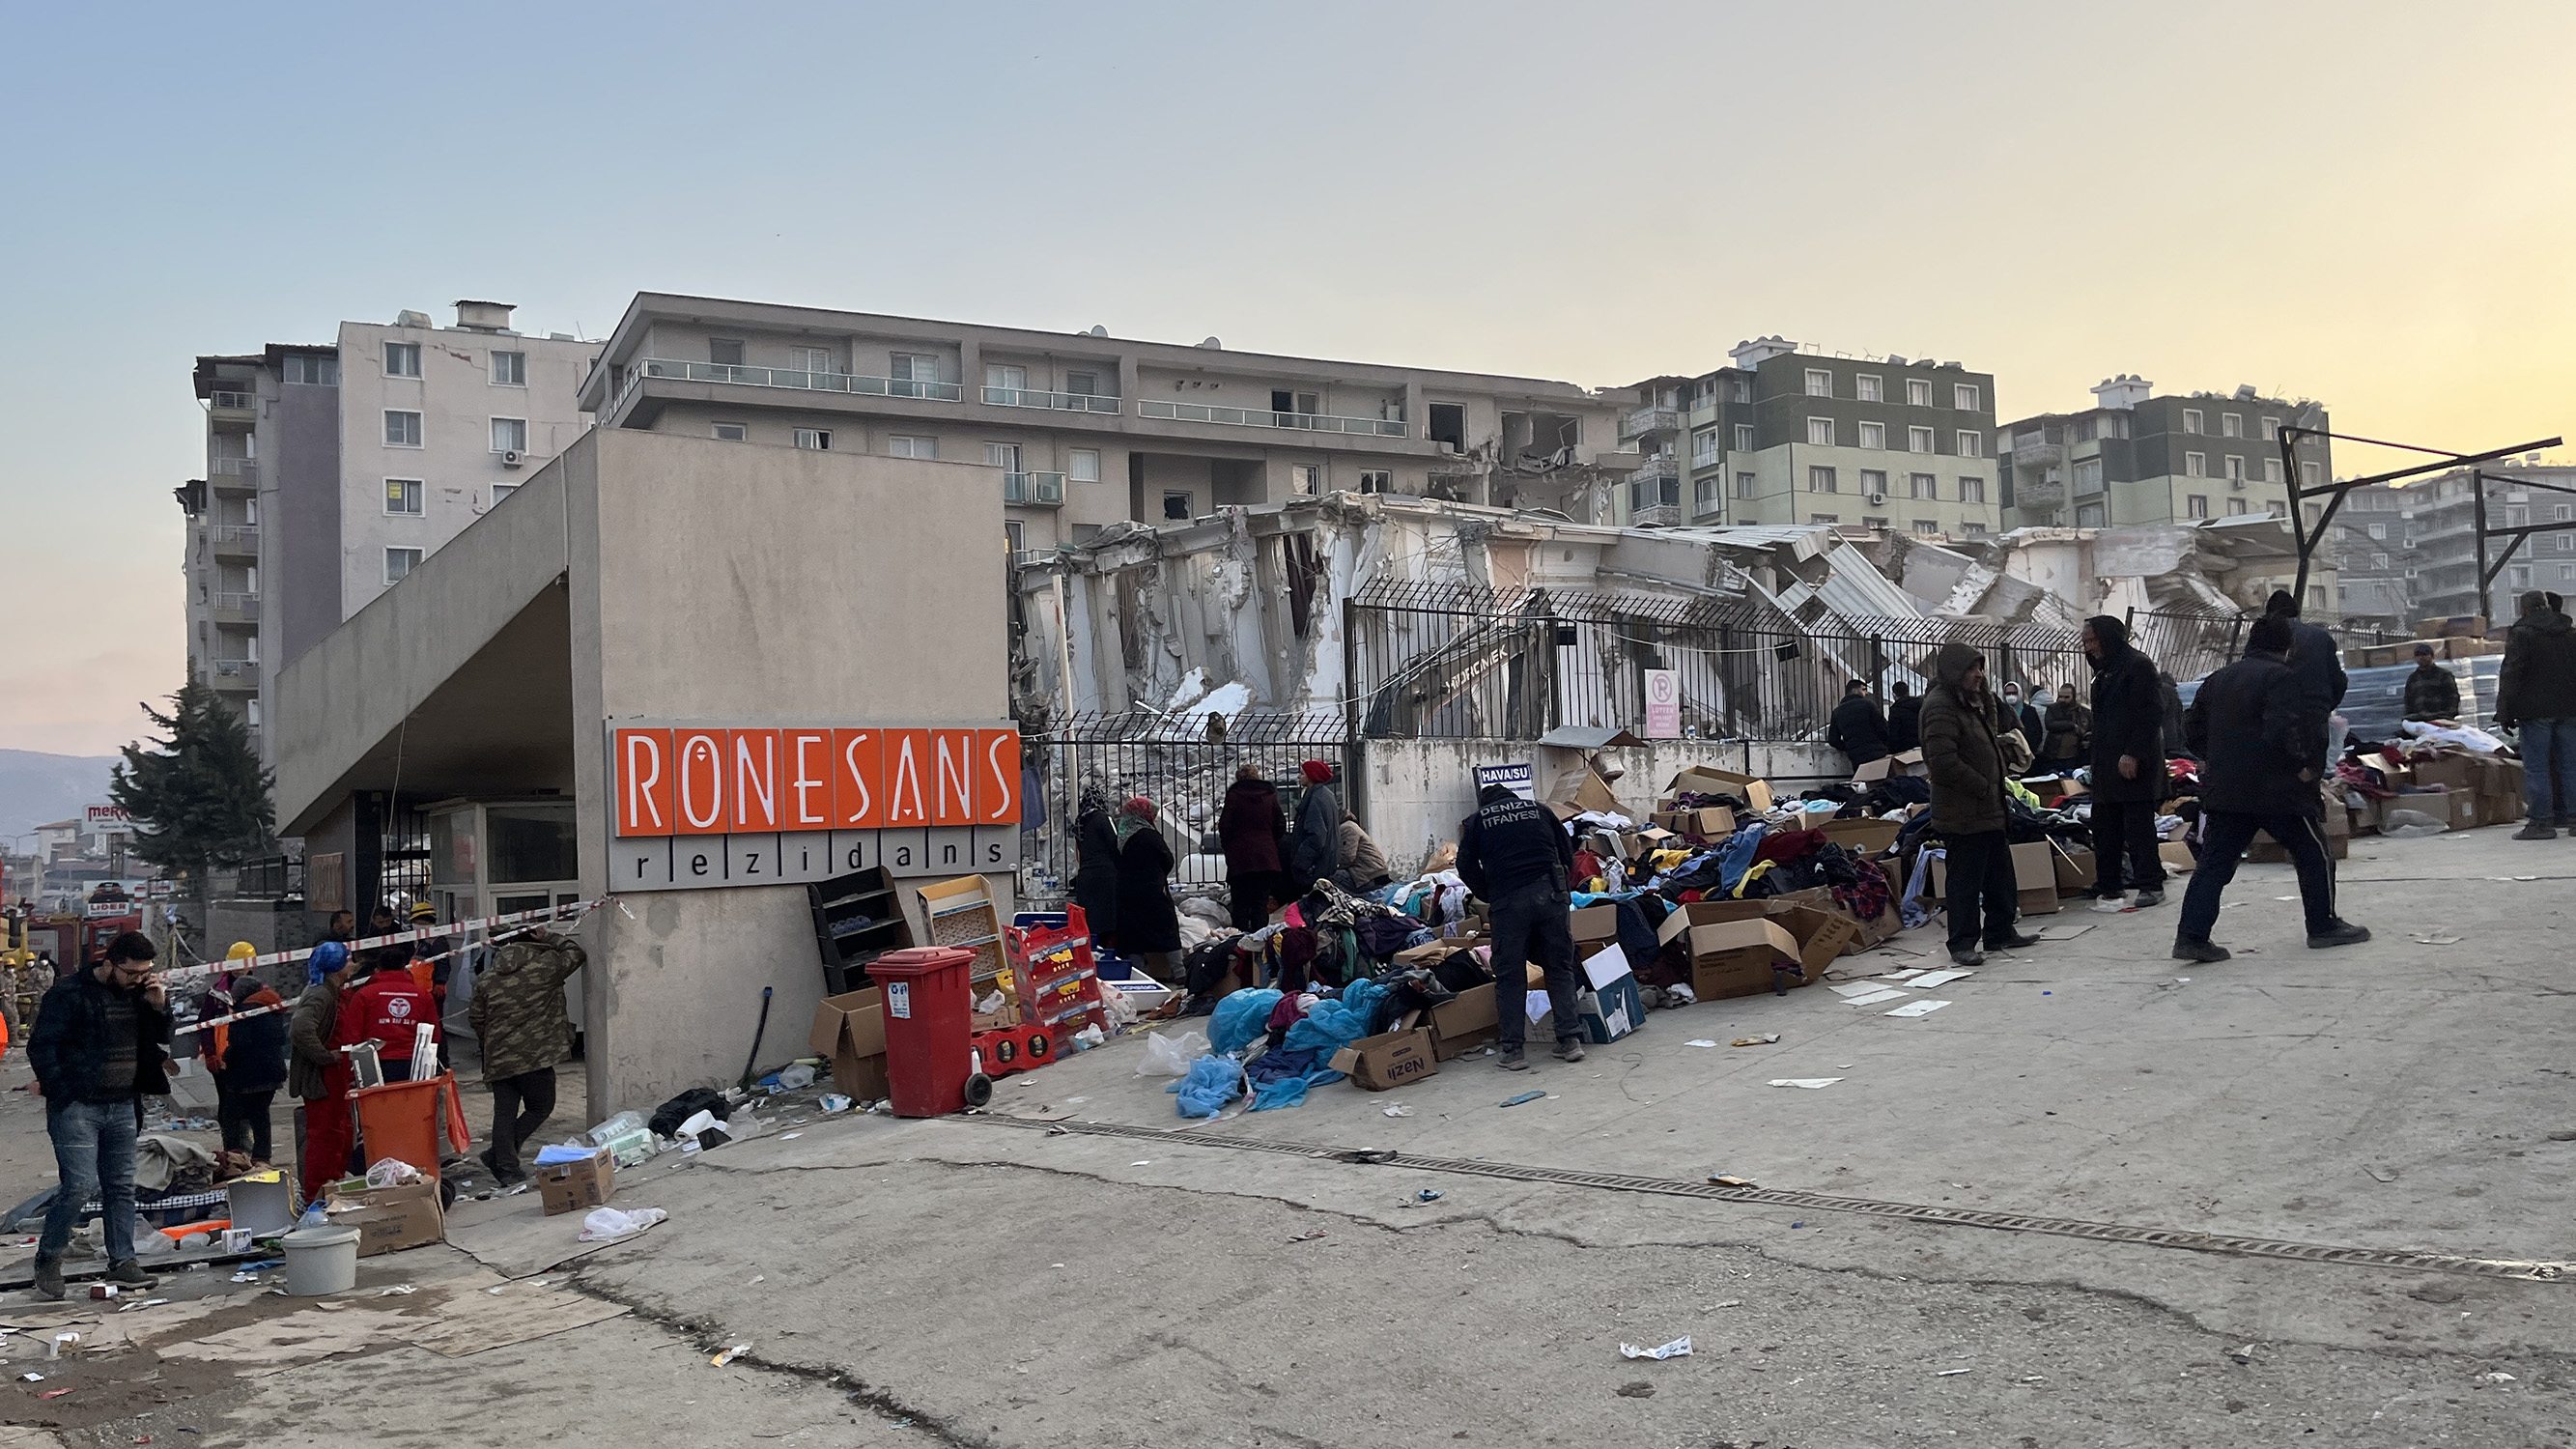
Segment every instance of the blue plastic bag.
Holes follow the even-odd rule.
[[[1209,1032],[1211,1047],[1216,1053],[1230,1055],[1241,1051],[1265,1031],[1269,1017],[1282,998],[1281,990],[1265,988],[1233,992],[1219,1001],[1211,1014]]]
[[[1176,1096],[1177,1113],[1182,1117],[1205,1118],[1219,1116],[1226,1104],[1242,1094],[1244,1077],[1241,1064],[1230,1057],[1208,1054],[1192,1062],[1188,1075],[1169,1084],[1166,1090]]]

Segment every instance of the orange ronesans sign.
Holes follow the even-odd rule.
[[[793,832],[1017,825],[1021,814],[1021,745],[1017,730],[1007,727],[736,727],[689,725],[613,729],[614,835],[649,838]]]

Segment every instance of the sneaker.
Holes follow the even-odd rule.
[[[2029,949],[2043,943],[2042,938],[2032,935],[2016,933],[2006,937],[1986,942],[1984,949],[1988,951],[2011,949]]]
[[[142,1268],[136,1259],[128,1258],[112,1265],[105,1276],[105,1281],[122,1286],[149,1286],[155,1281],[150,1274]]]
[[[2551,825],[2535,820],[2524,825],[2512,838],[2518,840],[2543,840],[2556,838],[2557,832]]]
[[[2205,939],[2199,940],[2177,939],[2171,954],[2173,959],[2188,961],[2203,964],[2213,964],[2230,960],[2232,952]]]
[[[2136,907],[2150,907],[2162,904],[2165,899],[2165,892],[2157,889],[2146,889],[2136,893],[2133,903]]]
[[[1496,1065],[1500,1070],[1517,1072],[1527,1070],[1530,1064],[1525,1060],[1522,1047],[1505,1047],[1500,1050]]]
[[[1583,1042],[1571,1040],[1557,1042],[1553,1054],[1556,1058],[1569,1063],[1578,1063],[1585,1060],[1587,1054]]]
[[[2366,927],[2339,921],[2325,932],[2309,934],[2307,944],[2314,949],[2322,949],[2366,942],[2371,939],[2371,933]]]
[[[1951,948],[1949,954],[1954,964],[1964,967],[1976,967],[1984,964],[1984,954],[1973,947],[1961,946]]]
[[[32,1284],[34,1291],[41,1297],[58,1301],[65,1297],[66,1289],[62,1267],[59,1259],[48,1260],[40,1257],[35,1261]]]

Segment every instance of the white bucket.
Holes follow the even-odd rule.
[[[293,1296],[319,1296],[347,1292],[355,1286],[360,1232],[356,1227],[327,1227],[290,1231],[280,1239],[284,1257],[287,1292]]]

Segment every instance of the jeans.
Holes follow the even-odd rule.
[[[1951,834],[1947,837],[1946,892],[1949,922],[1948,945],[1955,950],[1999,943],[2012,936],[2017,912],[2017,888],[2007,834],[1999,831]]]
[[[1570,902],[1565,887],[1542,879],[1513,890],[1494,903],[1490,916],[1495,939],[1491,953],[1499,1043],[1505,1050],[1521,1050],[1527,1037],[1527,964],[1534,948],[1543,968],[1558,1042],[1580,1041],[1583,1032],[1578,1005],[1578,965],[1570,929]]]
[[[2220,899],[2258,830],[2281,844],[2292,859],[2298,875],[2308,934],[2318,935],[2340,924],[2336,909],[2334,872],[2319,822],[2300,814],[2281,812],[2251,813],[2209,810],[2205,814],[2199,858],[2178,921],[2177,940],[2206,942],[2220,912]]]
[[[2166,880],[2154,828],[2156,806],[2154,802],[2106,802],[2098,800],[2092,806],[2092,835],[2096,858],[2096,888],[2101,895],[2117,894],[2124,889],[2123,856],[2128,864],[2124,883],[2140,890],[2162,890]]]
[[[544,1126],[554,1109],[556,1097],[556,1069],[549,1067],[490,1081],[494,1114],[489,1161],[497,1176],[506,1180],[523,1176],[518,1150]]]
[[[2530,822],[2576,826],[2576,717],[2525,720],[2520,723],[2517,739],[2524,764],[2524,791],[2527,816]]]
[[[73,1102],[50,1107],[46,1126],[55,1151],[60,1185],[44,1219],[36,1257],[43,1262],[60,1260],[89,1200],[96,1195],[103,1205],[106,1250],[112,1264],[135,1258],[136,1197],[134,1180],[138,1131],[138,1100],[130,1098],[108,1103]]]
[[[272,1104],[277,1088],[251,1091],[219,1090],[217,1117],[223,1145],[228,1151],[245,1152],[256,1162],[271,1162],[272,1142]]]

